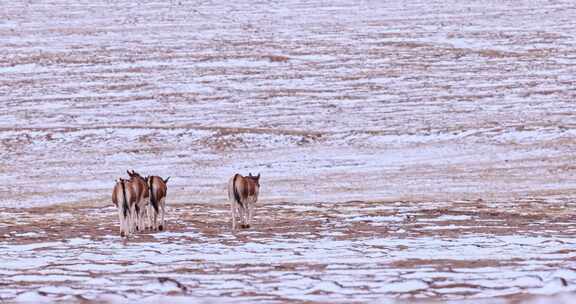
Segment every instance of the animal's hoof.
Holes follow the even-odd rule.
[[[163,225],[160,225],[158,229],[160,230],[158,231],[163,231],[164,229]]]
[[[241,224],[240,227],[244,229],[250,228],[250,225],[248,224]]]
[[[123,237],[125,236],[125,233],[124,232],[120,232],[120,236]]]

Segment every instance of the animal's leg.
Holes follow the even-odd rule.
[[[131,216],[132,216],[129,210],[128,209],[128,214],[124,217],[123,218],[123,225],[126,238],[127,237],[130,235],[131,231]]]
[[[250,226],[250,218],[251,206],[251,202],[249,201],[247,201],[245,205],[245,221],[244,228],[249,228]]]
[[[146,230],[148,230],[150,227],[150,222],[151,224],[150,217],[150,212],[149,207],[150,206],[146,205],[145,210],[145,221],[144,225]]]
[[[242,223],[242,228],[246,228],[247,226],[247,219],[248,213],[247,202],[244,202],[242,209],[242,215],[241,213]]]
[[[130,206],[127,211],[127,215],[124,218],[124,227],[126,235],[127,238],[132,232],[132,216],[133,218],[132,206]]]
[[[142,231],[141,220],[142,217],[141,216],[142,209],[140,207],[140,201],[138,201],[136,205],[136,231]]]
[[[147,213],[147,222],[148,220],[147,227],[148,229],[152,230],[154,229],[153,216],[154,216],[153,213],[154,212],[153,207],[149,204],[148,204],[146,209]]]
[[[252,206],[251,202],[248,202],[246,208],[246,221],[245,228],[250,228],[251,212],[252,211],[251,204]]]
[[[121,230],[121,236],[128,237],[130,233],[130,218],[131,216],[129,208],[128,208],[126,216],[124,216],[124,211],[121,206],[120,208],[119,206],[119,214]]]
[[[240,225],[241,228],[246,228],[246,213],[247,211],[245,206],[246,202],[242,202],[244,203],[238,207],[239,211]]]
[[[128,235],[131,231],[131,219],[132,221],[131,207],[129,207],[127,211],[127,214],[124,218],[123,216],[124,228],[125,230]]]
[[[120,232],[120,236],[123,237],[124,235],[124,222],[121,205],[119,206],[118,207],[119,224]]]
[[[236,210],[238,218],[239,223],[239,227],[242,228],[243,228],[243,207],[240,206],[242,205],[238,205]]]
[[[130,210],[128,216],[128,225],[129,233],[133,233],[134,231],[134,214],[133,210],[134,208],[132,205],[129,210]]]
[[[131,221],[132,219],[131,208],[130,206],[127,210],[127,214],[124,218],[123,217],[125,230],[128,234],[131,230]]]
[[[140,204],[139,222],[141,231],[145,231],[146,229],[146,203],[143,197]]]
[[[232,197],[230,200],[231,212],[232,230],[235,230],[236,228],[236,203],[234,199]]]
[[[161,231],[165,229],[165,216],[166,210],[165,201],[165,197],[160,200],[160,206],[159,206],[161,210],[161,217],[159,229]]]
[[[137,221],[138,225],[137,230],[140,231],[144,231],[144,209],[143,200],[141,201],[139,201],[137,207]]]
[[[253,220],[254,208],[254,202],[250,202],[248,206],[248,213],[247,228],[250,228],[252,220]]]
[[[129,225],[129,229],[130,233],[135,233],[137,224],[136,219],[136,207],[133,203],[130,209],[130,217],[129,215],[130,220]]]
[[[133,212],[133,231],[134,233],[139,231],[138,218],[139,211],[140,211],[138,206],[137,205],[137,201],[134,205]]]
[[[134,224],[134,231],[136,232],[140,231],[139,221],[139,217],[140,209],[138,205],[138,200],[135,204],[134,211],[134,218],[133,216]]]
[[[143,230],[147,230],[148,226],[147,227],[148,219],[147,221],[148,216],[147,207],[144,202],[144,204],[142,214],[142,224]]]
[[[152,229],[154,230],[158,230],[158,213],[161,211],[156,212],[156,211],[152,206],[151,211],[153,218]]]
[[[139,219],[141,232],[146,230],[146,207],[144,199],[142,198],[140,202],[140,212]]]

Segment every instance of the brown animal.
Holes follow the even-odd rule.
[[[137,198],[137,202],[134,207],[135,211],[133,215],[133,225],[135,225],[135,229],[142,232],[145,228],[145,219],[144,215],[148,204],[149,192],[148,185],[146,179],[139,174],[133,170],[131,171],[127,170],[127,173],[130,177],[130,184],[136,194]]]
[[[150,194],[150,205],[148,208],[148,213],[152,215],[152,229],[161,231],[165,229],[166,198],[167,192],[167,183],[171,177],[164,179],[158,176],[148,176],[146,180]],[[158,217],[160,217],[160,222],[158,226]]]
[[[128,237],[132,230],[133,225],[132,220],[133,219],[132,214],[133,206],[136,204],[137,196],[133,189],[130,181],[121,179],[121,178],[117,180],[113,190],[112,197],[112,203],[118,208],[118,212],[120,225],[120,235],[124,237]]]
[[[235,230],[237,217],[240,219],[240,228],[249,228],[252,221],[254,210],[254,206],[257,201],[259,193],[260,183],[259,185],[260,174],[253,176],[249,172],[249,176],[243,176],[239,174],[235,174],[229,181],[228,186],[228,196],[231,206],[232,229]]]

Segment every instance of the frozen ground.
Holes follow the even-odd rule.
[[[93,285],[99,287],[88,297],[123,296],[141,299],[172,292],[152,275],[141,279],[159,289],[124,292],[146,263],[153,263],[152,255],[136,253],[148,247],[163,253],[175,250],[166,263],[155,255],[158,271],[171,278],[169,263],[184,267],[182,283],[201,297],[237,297],[241,286],[245,298],[331,301],[334,292],[341,301],[412,297],[462,299],[548,291],[563,276],[572,292],[572,242],[573,202],[576,192],[576,117],[573,110],[576,97],[576,5],[571,1],[241,1],[234,3],[211,1],[0,1],[0,225],[1,253],[16,261],[2,265],[1,298],[48,296],[70,298]],[[548,229],[526,234],[522,231],[493,232],[494,222],[477,222],[475,213],[441,214],[415,230],[424,235],[414,239],[392,234],[372,235],[372,239],[336,229],[348,237],[340,243],[329,230],[313,237],[298,235],[292,249],[311,248],[313,255],[302,258],[309,264],[321,263],[323,255],[329,258],[319,273],[336,279],[290,287],[290,270],[262,269],[247,262],[254,254],[261,264],[280,265],[282,246],[290,248],[289,231],[270,231],[268,246],[276,246],[269,255],[250,244],[259,242],[260,227],[235,237],[227,234],[225,218],[209,238],[198,231],[211,216],[196,219],[192,214],[172,213],[176,230],[124,244],[117,240],[110,195],[114,180],[128,169],[171,177],[167,203],[185,210],[206,206],[206,212],[224,212],[225,182],[235,172],[262,172],[261,221],[268,224],[282,205],[294,206],[297,216],[309,203],[323,219],[336,211],[330,207],[373,203],[377,206],[399,202],[425,209],[442,203],[446,211],[460,212],[479,199],[496,209],[516,208],[521,202],[536,201],[542,206],[539,224]],[[468,263],[447,260],[446,267],[473,270],[480,254],[487,254],[507,274],[498,281],[499,270],[488,269],[490,283],[524,287],[496,288],[470,274],[449,276],[445,293],[437,266],[405,266],[415,277],[405,276],[401,266],[388,267],[389,263],[431,258],[435,251],[450,256],[476,253]],[[403,229],[403,216],[368,212],[340,213],[339,222],[344,228],[367,222],[380,229]],[[82,210],[103,218],[98,230],[87,230],[85,234],[61,234],[59,221],[45,227],[40,213],[68,209],[65,223],[89,226],[91,221],[71,210]],[[187,264],[182,256],[195,256],[205,237],[223,257],[206,256],[206,263],[224,269],[214,281],[196,276],[193,261]],[[79,269],[57,268],[52,277],[40,271],[60,258],[70,265],[83,248],[89,248],[94,257],[80,257]],[[229,280],[234,292],[218,290],[210,282],[221,282],[243,264],[249,265],[240,281]],[[116,247],[111,263],[128,267],[115,279],[115,265],[103,265],[99,249]],[[435,233],[473,229],[465,235],[452,234],[446,239],[434,239]],[[248,289],[245,276],[270,275],[269,284],[260,278]],[[553,208],[563,208],[564,226],[554,224]],[[227,268],[226,255],[241,253],[233,268]],[[338,269],[339,257],[352,259],[349,268]],[[548,256],[553,260],[547,269],[539,255]],[[386,247],[384,252],[370,253],[370,246]],[[35,251],[46,253],[49,260],[36,259]],[[41,269],[30,272],[20,266],[29,264]],[[555,300],[570,299],[572,294],[561,293]],[[484,244],[490,248],[477,251],[469,249]],[[64,283],[48,284],[43,277]],[[143,261],[124,261],[123,255]],[[394,245],[411,248],[396,252]],[[83,280],[73,285],[75,274]],[[86,283],[86,275],[97,281]]]
[[[116,217],[113,208],[49,207],[7,210],[15,216],[0,221],[0,249],[3,253],[3,261],[0,265],[0,294],[6,299],[43,301],[54,300],[87,300],[116,302],[134,300],[147,302],[194,299],[210,302],[239,299],[266,302],[305,301],[338,302],[412,299],[475,300],[472,302],[513,302],[533,296],[564,295],[552,300],[569,302],[568,293],[576,290],[576,264],[575,213],[561,205],[529,200],[503,204],[480,201],[465,201],[445,203],[421,202],[362,202],[297,204],[293,203],[269,203],[259,208],[254,228],[231,234],[227,220],[228,208],[221,205],[189,204],[170,208],[168,232],[138,235],[126,242],[117,237]]]
[[[558,195],[575,194],[573,141],[576,135],[573,101],[576,96],[576,6],[570,1],[476,1],[259,1],[221,5],[211,1],[88,1],[71,5],[66,1],[5,1],[0,12],[0,143],[2,151],[0,198],[4,206],[26,206],[89,201],[100,204],[108,199],[113,180],[129,168],[173,177],[171,202],[222,202],[223,183],[234,171],[262,171],[266,200],[322,201],[393,198],[430,199]]]

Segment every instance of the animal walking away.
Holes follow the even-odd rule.
[[[158,176],[150,176],[146,179],[149,191],[150,203],[148,212],[152,215],[152,229],[161,231],[165,229],[166,198],[167,194],[167,184],[170,178],[170,177],[164,179]]]
[[[138,173],[133,170],[131,171],[127,170],[127,173],[130,177],[130,184],[133,189],[136,196],[136,203],[134,206],[133,219],[132,219],[135,230],[140,231],[144,231],[146,227],[145,218],[146,208],[149,204],[149,193],[148,184],[145,178]]]
[[[120,235],[123,237],[128,237],[132,231],[133,223],[133,218],[132,211],[136,202],[137,197],[133,189],[130,181],[119,178],[116,183],[113,189],[112,198],[112,203],[117,207],[118,211],[120,230]]]
[[[235,174],[229,181],[228,186],[228,196],[231,208],[232,229],[235,230],[237,225],[236,221],[240,220],[240,228],[250,228],[254,213],[254,208],[258,198],[260,186],[259,179],[260,181],[260,174],[253,176],[250,172],[248,176],[243,176],[239,174]]]

